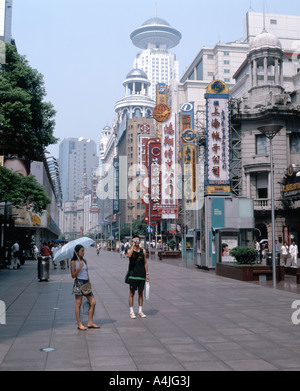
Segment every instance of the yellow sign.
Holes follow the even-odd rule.
[[[226,185],[208,185],[210,186],[206,186],[206,190],[207,194],[222,193],[230,193],[230,186]]]
[[[182,135],[181,136],[184,143],[192,143],[196,141],[197,136],[196,132],[192,129],[185,129],[182,133]]]
[[[206,93],[211,94],[229,94],[229,89],[225,82],[224,82],[220,80],[214,80],[209,84],[207,88]]]

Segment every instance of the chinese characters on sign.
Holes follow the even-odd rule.
[[[142,198],[142,202],[146,205],[145,212],[145,216],[144,220],[149,224],[155,225],[159,221],[161,220],[161,144],[160,139],[156,138],[149,138],[146,143],[145,147],[146,153],[146,162],[148,169],[148,173],[147,184],[146,186],[144,180],[144,187],[146,191]],[[149,215],[149,208],[150,210],[150,218]],[[149,200],[150,202],[150,209],[149,206]]]
[[[226,192],[230,191],[229,164],[229,132],[230,128],[229,117],[229,98],[228,94],[220,93],[210,93],[205,95],[207,102],[207,179],[206,183],[208,192]],[[227,90],[227,87],[224,82],[224,88],[220,88],[221,81],[218,81],[217,90],[211,92],[222,92]],[[213,88],[214,84],[208,87],[208,90]]]
[[[178,210],[177,199],[177,167],[176,138],[176,115],[172,114],[170,120],[164,123],[162,127],[161,141],[162,165],[161,169],[162,171],[161,175],[162,187],[162,219],[176,219]]]

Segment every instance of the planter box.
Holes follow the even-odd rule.
[[[160,251],[159,253],[158,251],[158,256],[160,260],[168,258],[174,258],[176,259],[181,258],[181,252],[179,251]]]
[[[253,266],[241,265],[230,265],[222,263],[216,263],[216,274],[220,276],[234,279],[244,281],[259,281],[260,275],[265,275],[267,280],[272,280],[272,266],[257,265]],[[284,280],[284,267],[279,265],[276,269],[276,275],[277,281]]]

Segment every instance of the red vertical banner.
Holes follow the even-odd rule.
[[[142,201],[146,207],[144,220],[149,224],[156,225],[161,219],[161,146],[160,139],[150,138],[146,143],[146,162],[148,170],[148,176],[146,180],[144,180],[143,184],[146,189],[146,193],[143,194]],[[150,210],[150,219],[149,216],[149,208]],[[150,202],[150,209],[149,206],[149,200]]]

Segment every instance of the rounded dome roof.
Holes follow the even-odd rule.
[[[170,26],[170,24],[161,18],[155,17],[149,19],[145,22],[138,28],[131,33],[130,37],[134,45],[142,49],[147,49],[149,44],[158,45],[164,45],[168,48],[174,47],[178,45],[182,37],[181,33],[177,30]]]
[[[145,22],[141,25],[143,26],[154,25],[161,25],[170,26],[170,24],[163,19],[161,18],[155,17],[150,19],[149,19]]]
[[[136,68],[134,69],[133,69],[127,74],[126,79],[131,78],[143,78],[148,79],[147,75],[143,70]]]
[[[274,35],[270,33],[269,33],[265,30],[263,30],[262,33],[255,37],[252,42],[250,46],[250,50],[258,49],[261,48],[265,47],[276,48],[282,49],[282,46],[278,38]]]

